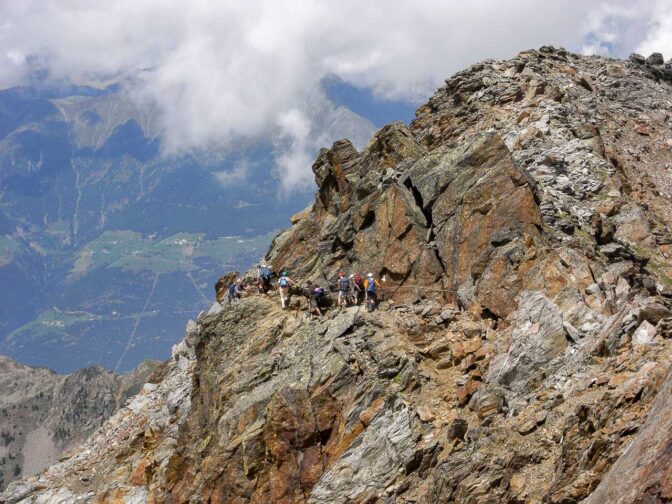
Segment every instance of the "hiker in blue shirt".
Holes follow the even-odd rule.
[[[242,280],[238,278],[235,282],[233,281],[229,284],[228,289],[228,297],[229,303],[233,303],[240,298],[240,293],[242,286]]]
[[[338,273],[338,307],[347,307],[350,285],[348,277],[342,271]]]
[[[364,283],[365,293],[366,306],[368,311],[373,311],[377,304],[378,299],[377,294],[377,290],[380,286],[380,283],[374,277],[373,273],[368,273],[367,278]]]
[[[265,294],[271,287],[272,268],[263,263],[258,267],[258,274],[257,283],[258,291]]]

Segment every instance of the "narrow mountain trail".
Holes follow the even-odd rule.
[[[134,341],[137,330],[142,319],[142,317],[138,316],[135,322],[127,343],[122,354],[114,367],[113,372],[117,372],[123,360],[132,346]],[[160,276],[159,274],[155,274],[152,285],[151,289],[144,303],[142,313],[146,312],[148,306],[151,299],[153,295]]]

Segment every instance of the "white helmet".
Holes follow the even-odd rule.
[[[373,273],[369,273],[368,272],[367,277],[371,278],[373,277]]]

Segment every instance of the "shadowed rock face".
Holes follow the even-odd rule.
[[[313,168],[318,186],[315,203],[292,219],[293,226],[276,238],[266,258],[277,270],[286,269],[294,279],[334,289],[338,271],[387,274],[380,309],[370,314],[354,306],[311,319],[301,312],[306,300],[294,295],[289,310],[280,310],[275,295],[250,295],[231,305],[217,305],[188,326],[185,341],[176,346],[159,382],[142,390],[74,454],[37,477],[13,484],[2,496],[8,502],[410,503],[461,502],[656,502],[668,500],[667,420],[670,398],[669,362],[672,357],[672,256],[669,116],[672,112],[671,70],[656,58],[620,61],[574,55],[547,47],[522,53],[510,61],[485,61],[453,76],[419,111],[410,127],[396,123],[381,129],[360,153],[346,140],[320,152]]]

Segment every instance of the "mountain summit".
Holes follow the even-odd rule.
[[[672,494],[668,448],[672,423],[672,380],[667,373],[672,351],[672,233],[672,134],[672,68],[658,56],[623,61],[577,55],[544,46],[506,61],[487,60],[455,75],[421,107],[409,127],[397,122],[381,129],[360,153],[345,139],[320,152],[313,167],[318,187],[315,203],[292,219],[293,226],[276,237],[266,257],[276,270],[287,269],[295,280],[335,290],[338,271],[386,275],[379,309],[371,314],[357,307],[328,310],[324,318],[308,319],[299,309],[305,300],[295,295],[285,311],[274,297],[254,294],[224,307],[217,305],[190,325],[157,384],[149,384],[71,457],[36,477],[12,484],[2,497],[9,503],[85,502],[388,503],[425,502],[660,502]]]

